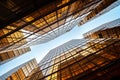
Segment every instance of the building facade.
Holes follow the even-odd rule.
[[[28,48],[19,49],[5,52],[1,53],[0,54],[0,65],[5,63],[17,57],[30,51],[31,51],[30,47],[26,47]]]
[[[23,0],[15,1],[17,0],[3,0],[1,1],[0,2],[0,10],[2,10],[0,14],[0,26],[2,26],[0,30],[0,60],[5,62],[10,60],[17,56],[24,53],[25,52],[20,49],[24,49],[30,47],[30,46],[39,44],[47,42],[65,33],[70,31],[74,26],[78,24],[81,25],[109,11],[119,5],[120,5],[120,0],[53,0],[35,0],[35,2],[32,0],[27,1]],[[103,27],[94,33],[93,32],[89,34],[85,34],[85,39],[80,39],[72,40],[57,47],[49,52],[37,66],[35,59],[29,61],[13,69],[1,76],[1,80],[57,80],[97,80],[95,79],[102,80],[109,80],[113,78],[113,80],[116,76],[120,77],[119,71],[120,71],[119,67],[120,57],[119,51],[120,53],[119,26],[120,21],[119,19],[115,21],[103,25],[108,25],[108,27],[103,29]],[[109,73],[112,71],[114,73]]]
[[[118,19],[117,19],[113,21],[109,22],[97,27],[97,28],[94,29],[89,31],[90,32],[85,33],[84,36],[86,38],[94,39],[101,38],[120,38],[120,18]]]
[[[81,39],[75,39],[61,45],[49,51],[47,55],[42,59],[37,68],[30,73],[27,74],[30,76],[27,76],[23,79],[22,80],[26,79],[27,80],[97,80],[95,79],[102,80],[116,80],[120,78],[120,68],[119,70],[120,64],[119,66],[120,60],[120,39],[117,37],[89,37],[90,36],[99,31],[101,31],[101,33],[105,30],[107,30],[111,36],[115,34],[112,32],[111,34],[111,30],[112,31],[116,29],[115,33],[116,31],[118,34],[119,30],[120,20],[118,19],[107,23],[106,23],[92,30],[85,34],[84,33],[85,38]],[[13,80],[15,79],[9,77],[8,79]],[[107,36],[107,34],[102,35],[105,36]],[[16,80],[18,78],[17,76]],[[86,35],[88,36],[87,38]],[[93,34],[91,34],[92,32]]]
[[[78,22],[84,22],[84,23],[88,21],[92,18],[95,18],[95,16],[91,16],[89,17],[89,15],[92,15],[95,11],[96,13],[95,15],[99,14],[100,12],[104,13],[119,5],[120,1],[118,0],[110,0],[112,1],[106,0],[64,0],[50,1],[46,0],[47,2],[43,1],[45,0],[38,1],[40,0],[36,0],[35,2],[32,2],[32,0],[28,1],[24,1],[22,0],[15,2],[17,1],[13,1],[9,0],[10,1],[2,1],[0,6],[1,6],[2,11],[6,13],[7,14],[3,14],[1,13],[0,17],[0,21],[2,25],[2,31],[7,31],[3,34],[0,34],[0,45],[5,47],[0,47],[0,51],[7,51],[13,49],[29,47],[30,46],[47,42],[69,31],[76,25],[80,23]],[[19,5],[23,3],[25,4],[21,5]],[[20,36],[15,36],[15,35],[19,35]],[[37,4],[41,4],[41,6],[39,5]],[[6,21],[6,23],[3,22]]]
[[[120,49],[120,40],[118,39],[79,39],[75,40],[72,40],[66,43],[55,48],[48,53],[39,64],[40,69],[41,70],[33,74],[31,78],[28,79],[31,80],[96,80],[94,79],[103,80],[109,80],[115,77],[120,75],[118,71],[120,71],[119,67],[119,63],[118,62],[116,62],[120,60],[119,47]],[[110,71],[113,71],[113,73],[110,73]],[[43,76],[39,75],[42,74]],[[116,65],[113,65],[114,64]],[[91,75],[93,76],[90,76]]]
[[[79,25],[85,24],[85,23],[90,21],[96,18],[105,13],[110,11],[110,10],[114,8],[120,4],[120,1],[118,0],[113,3],[114,4],[109,4],[115,0],[112,0],[108,2],[106,1],[108,0],[103,0],[105,1],[101,2],[101,4],[95,8],[92,12],[83,19],[80,21]],[[107,3],[106,4],[106,2],[107,2]],[[108,5],[109,5],[109,6],[108,7]]]
[[[38,63],[37,65],[36,59],[32,59],[32,60],[26,62],[16,67],[8,72],[4,74],[0,77],[0,80],[26,80],[26,78],[30,75],[32,75],[32,73],[39,70],[38,67]]]

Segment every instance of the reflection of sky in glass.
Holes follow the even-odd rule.
[[[41,69],[44,76],[46,76],[54,72],[54,70],[56,71],[61,69],[60,65],[64,65],[64,69],[65,67],[65,65],[70,65],[73,60],[73,62],[76,61],[80,60],[76,58],[80,57],[79,58],[81,57],[79,56],[83,57],[87,56],[90,54],[94,54],[94,53],[98,54],[102,53],[98,50],[103,49],[103,51],[106,49],[104,49],[106,46],[104,44],[107,40],[107,42],[111,39],[95,39],[97,40],[91,39],[93,40],[89,39],[91,40],[87,39],[74,39],[57,47],[49,51],[49,52],[40,63],[40,69]],[[106,44],[109,45],[115,41],[111,41],[113,42]],[[98,49],[98,46],[102,46],[100,47]],[[103,44],[102,44],[99,43],[103,42]],[[70,64],[68,64],[69,62],[70,60]],[[82,62],[82,60],[79,61]],[[91,46],[93,46],[94,44],[94,47]],[[74,50],[73,48],[74,45]],[[86,58],[89,59],[88,57]],[[84,46],[83,44],[84,42]],[[80,45],[80,49],[79,47]],[[83,60],[85,60],[84,58]],[[46,67],[47,69],[45,69]],[[71,70],[73,70],[72,68]],[[47,72],[45,71],[47,70]],[[92,42],[92,45],[91,44]],[[63,66],[62,67],[63,69]]]
[[[27,38],[27,41],[31,41],[24,45],[25,46],[29,46],[36,45],[48,42],[61,35],[67,32],[68,32],[76,26],[83,18],[87,16],[90,12],[89,12],[85,14],[84,15],[74,19],[74,17],[71,21],[71,17],[67,18],[66,23],[63,25],[62,25],[59,27],[45,34],[41,35],[37,34],[39,35],[36,34],[31,36]],[[25,31],[24,29],[23,31]],[[26,33],[25,35],[27,35]]]
[[[23,63],[35,57],[37,59],[38,63],[49,51],[50,50],[68,41],[72,39],[78,39],[82,38],[82,34],[98,26],[100,26],[100,25],[110,21],[114,20],[118,18],[120,18],[120,14],[119,16],[120,10],[120,6],[118,6],[118,7],[103,15],[83,25],[78,27],[79,26],[75,26],[70,32],[68,32],[65,34],[49,42],[35,46],[31,47],[32,51],[25,54],[5,64],[0,66],[0,75],[2,75],[2,74],[7,72],[9,70],[15,67],[15,66],[19,66],[18,65]]]

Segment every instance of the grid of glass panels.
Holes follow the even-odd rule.
[[[38,67],[37,63],[35,59],[31,60],[31,61],[27,63],[22,67],[12,74],[7,78],[5,79],[8,80],[26,80],[26,77],[30,75],[32,72],[33,70],[34,72],[34,68],[35,69]]]
[[[22,45],[28,42],[24,39],[25,40],[21,40],[21,43],[17,43],[20,39],[21,38],[25,37],[24,36],[22,32],[21,31],[17,31],[19,32],[16,32],[8,36],[7,37],[0,40],[0,49],[7,48],[8,45],[12,45],[13,44],[17,47]],[[0,34],[4,35],[5,34],[10,31],[12,30],[7,29],[1,29],[0,31],[1,33]],[[10,29],[11,29],[13,28],[9,26]],[[16,48],[11,48],[14,49]]]
[[[96,6],[100,6],[98,4],[102,1],[100,0],[83,0],[85,1],[79,0],[74,1],[70,0],[60,0],[62,1],[57,1],[54,3],[52,3],[44,7],[43,7],[27,16],[9,25],[4,28],[6,31],[4,34],[0,34],[0,44],[1,44],[5,46],[0,48],[1,51],[6,49],[10,50],[11,49],[18,48],[23,45],[28,43],[28,45],[31,45],[31,42],[29,42],[37,39],[35,38],[42,38],[40,43],[49,41],[50,40],[72,29],[72,26],[73,28],[75,24],[76,26],[76,21],[78,24],[78,20],[80,20],[81,19],[77,18],[85,14],[90,13]],[[17,35],[20,35],[16,33],[21,33],[22,35],[23,36],[16,37],[15,35],[19,36]],[[8,39],[9,39],[10,43],[3,42],[6,41]],[[15,39],[15,40],[12,39],[16,38]],[[74,21],[73,23],[71,22]],[[38,43],[33,43],[36,44]],[[1,31],[3,31],[2,29]],[[55,29],[57,30],[54,30]],[[50,32],[51,31],[53,32]],[[61,32],[62,31],[64,32]],[[49,34],[46,34],[47,33]],[[39,44],[39,41],[38,42]]]
[[[115,39],[120,38],[120,26],[117,26],[113,28],[109,28],[104,30],[100,30],[95,32],[91,34],[88,34],[84,37],[89,38],[95,38],[93,39],[98,38],[117,38]]]
[[[80,21],[80,25],[81,25],[96,18],[105,13],[116,7],[120,5],[120,1],[119,0],[115,1],[116,0],[110,0],[110,1],[106,3],[106,0],[104,0],[100,3],[102,4],[98,4],[100,5],[98,6],[87,16],[82,20]],[[114,4],[109,4],[112,3]],[[105,5],[104,6],[104,4],[105,4]],[[104,8],[104,9],[103,10],[103,8]]]
[[[14,58],[27,52],[31,50],[28,46],[27,48],[17,49],[18,50],[9,51],[1,53],[0,54],[0,64],[2,64]]]
[[[119,38],[120,37],[119,33],[120,29],[119,31],[120,26],[119,28],[120,24],[120,18],[118,19],[117,19],[113,21],[106,23],[90,31],[84,34],[85,37],[88,38],[102,38],[100,37],[107,38]]]
[[[114,61],[120,58],[120,53],[119,55],[120,47],[120,40],[118,39],[90,39],[84,40],[83,38],[83,41],[81,40],[73,40],[72,42],[76,42],[74,45],[72,44],[71,41],[56,48],[50,51],[40,63],[39,65],[41,70],[41,71],[35,73],[31,76],[30,80],[34,80],[38,79],[43,80],[75,80],[78,78],[75,76],[79,76],[79,78],[85,75],[98,69],[102,67],[104,67],[109,64],[113,61]],[[80,44],[79,45],[79,41],[82,43]],[[55,52],[58,51],[59,49],[59,52]],[[76,44],[77,43],[78,43],[78,45]],[[70,47],[73,46],[75,47]],[[60,48],[63,47],[65,48]],[[40,73],[41,72],[43,73]]]
[[[76,26],[76,24],[78,24],[80,20],[90,13],[90,12],[86,14],[75,19],[73,19],[69,21],[63,25],[53,30],[48,32],[48,33],[42,35],[35,39],[31,41],[28,41],[30,42],[24,45],[25,46],[30,46],[39,44],[47,42],[65,33],[70,31],[70,30]],[[31,45],[31,43],[32,43],[32,44]]]

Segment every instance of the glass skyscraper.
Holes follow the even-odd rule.
[[[39,71],[35,73],[31,76],[30,80],[94,80],[99,77],[101,78],[97,80],[104,80],[102,79],[108,80],[109,80],[115,75],[120,75],[118,74],[120,73],[115,73],[113,70],[113,73],[114,75],[110,74],[108,74],[106,73],[110,72],[110,70],[105,69],[105,70],[98,71],[99,69],[106,68],[106,67],[112,65],[113,67],[113,63],[118,60],[119,60],[120,56],[119,52],[120,50],[120,40],[118,39],[78,39],[76,40],[72,40],[68,42],[53,49],[49,52],[48,53],[39,64],[40,71]],[[108,77],[104,77],[102,78],[102,76],[106,76],[106,74],[107,74]],[[43,76],[40,75],[41,70]],[[92,73],[96,73],[93,75],[92,74]],[[91,75],[93,76],[89,76],[90,75]],[[107,72],[105,71],[107,70]],[[95,75],[96,74],[98,75]],[[87,78],[88,77],[90,78]]]
[[[94,19],[116,7],[120,5],[120,0],[33,0],[1,0],[0,3],[0,39],[0,64],[4,63],[13,59],[29,51],[30,51],[30,46],[46,43],[47,42],[54,39],[59,36],[70,31],[72,29],[77,25],[79,25],[79,27],[87,22],[88,22]],[[120,34],[119,30],[120,23],[120,19],[118,19],[102,25],[97,28],[90,31],[84,34],[84,38],[82,39],[74,39],[55,48],[49,51],[47,55],[41,60],[39,64],[38,65],[35,59],[31,60],[19,66],[18,66],[6,73],[1,76],[0,77],[1,80],[97,80],[95,79],[102,80],[108,80],[112,79],[116,80],[115,78],[120,76],[119,61],[120,63],[120,40],[119,38]]]
[[[39,69],[37,69],[38,67],[38,63],[37,65],[36,59],[32,59],[20,65],[9,71],[1,76],[0,75],[0,80],[26,80],[26,78]]]
[[[23,48],[10,51],[0,53],[0,65],[5,63],[17,57],[30,51],[31,51],[30,47],[25,47],[27,48]]]
[[[120,38],[120,31],[119,33],[120,29],[120,18],[119,18],[115,20],[104,24],[100,26],[99,26],[96,28],[84,34],[84,37],[87,38],[91,38],[95,39],[100,38]]]
[[[1,9],[3,13],[1,13],[0,20],[2,25],[1,26],[2,29],[0,31],[1,32],[0,37],[0,51],[6,51],[14,49],[23,48],[47,42],[69,31],[76,25],[78,24],[81,25],[93,19],[106,12],[107,12],[120,4],[120,1],[118,0],[75,0],[60,0],[54,1],[42,0],[40,1],[38,0],[34,2],[32,0],[28,1],[21,0],[19,1],[15,1],[9,0],[7,1],[1,1]],[[7,22],[8,20],[8,23],[4,23],[5,21]],[[5,13],[7,14],[2,14]]]

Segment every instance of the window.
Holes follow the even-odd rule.
[[[98,34],[99,38],[103,38],[103,35],[100,33]]]

